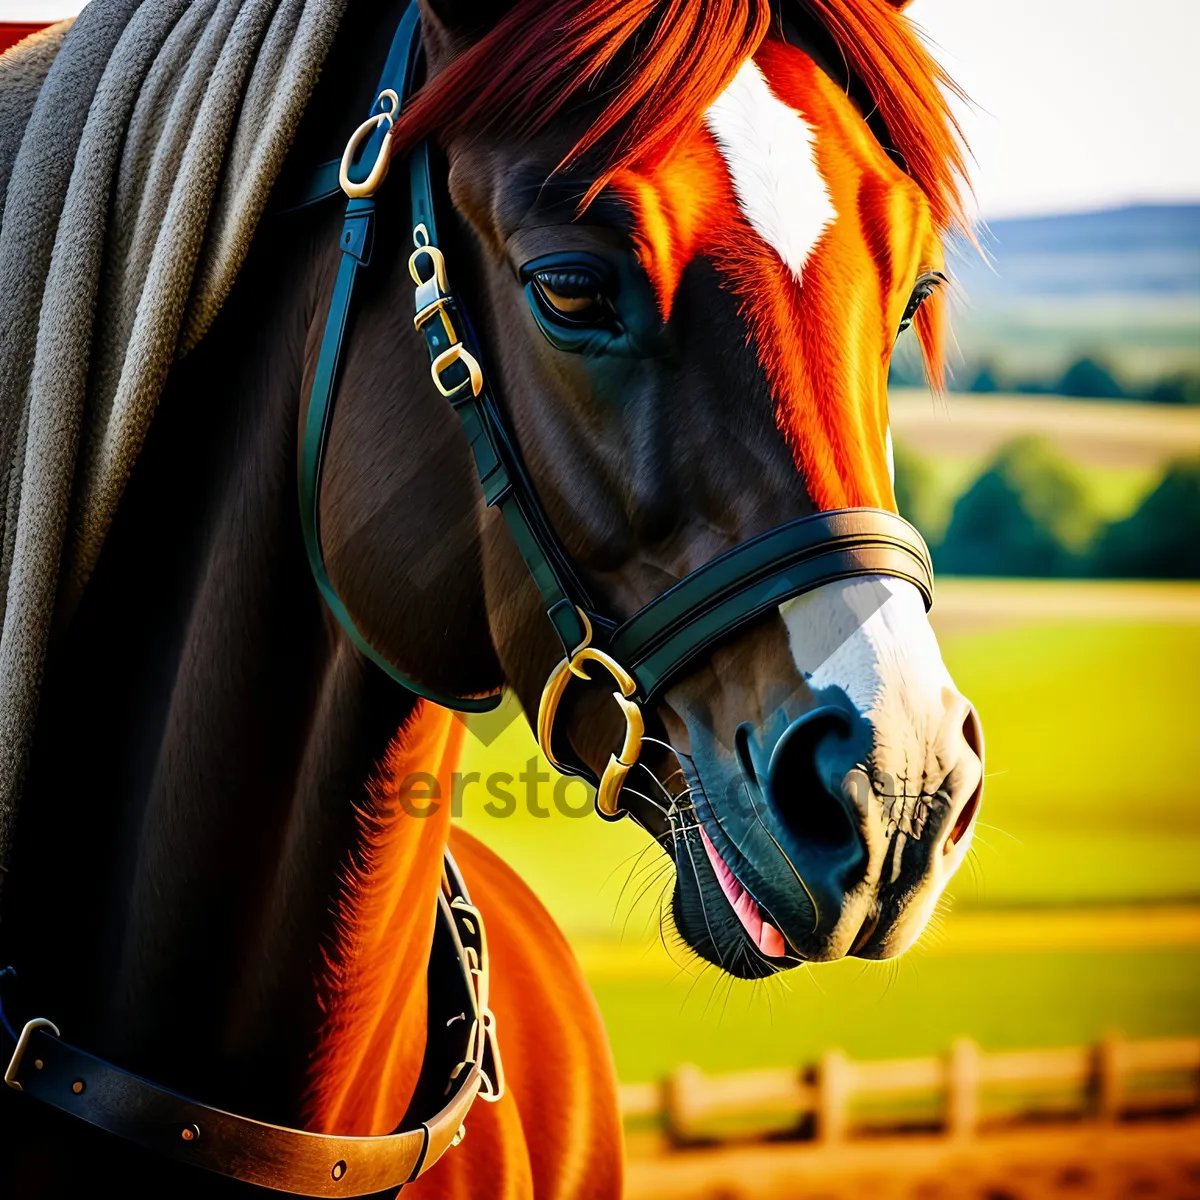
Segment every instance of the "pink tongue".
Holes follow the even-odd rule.
[[[723,891],[746,931],[763,954],[769,957],[783,957],[786,953],[784,940],[779,930],[770,923],[763,920],[756,903],[738,881],[718,853],[705,830],[701,825],[700,832],[707,855]]]

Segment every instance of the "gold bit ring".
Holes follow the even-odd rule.
[[[560,704],[572,677],[590,681],[592,677],[584,667],[589,663],[594,663],[606,670],[618,686],[613,695],[625,718],[625,736],[620,752],[612,754],[600,780],[595,804],[603,816],[614,817],[619,813],[619,797],[626,777],[638,760],[644,735],[644,716],[636,700],[637,683],[630,673],[611,656],[591,645],[592,627],[585,614],[580,611],[586,633],[583,642],[570,657],[562,660],[551,674],[544,688],[539,707],[537,730],[539,744],[547,760],[557,769],[562,769],[553,752],[553,733]]]

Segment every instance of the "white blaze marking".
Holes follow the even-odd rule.
[[[727,164],[740,207],[756,232],[773,247],[798,280],[813,248],[837,214],[814,156],[814,131],[801,115],[775,96],[758,66],[749,58],[706,113],[706,124]]]
[[[868,576],[824,585],[781,606],[796,667],[810,676],[810,688],[840,687],[863,716],[878,719],[886,715],[900,718],[900,727],[909,726],[926,716],[940,717],[945,707],[944,689],[955,691],[919,593],[911,583],[884,576]]]
[[[872,727],[871,770],[876,787],[866,799],[871,867],[880,883],[894,885],[901,879],[907,843],[920,840],[919,828],[899,829],[891,822],[912,814],[918,798],[943,785],[956,774],[957,803],[964,803],[981,778],[982,767],[957,726],[965,705],[944,664],[920,594],[912,584],[891,577],[870,576],[827,584],[780,606],[794,660],[813,690],[839,688]],[[972,838],[968,834],[948,853],[931,848],[916,889],[899,923],[888,933],[888,954],[904,951],[922,931],[944,886],[959,866]],[[895,829],[890,879],[884,876],[886,848]],[[865,912],[861,905],[844,918],[856,930]],[[944,824],[938,836],[944,839],[950,828]]]

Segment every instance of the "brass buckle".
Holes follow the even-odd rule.
[[[425,325],[435,316],[440,316],[448,341],[452,344],[458,343],[459,339],[445,307],[450,297],[442,295],[433,302],[418,312],[414,318],[414,326],[417,331],[421,331]]]
[[[384,89],[376,99],[376,105],[390,100],[390,107],[371,116],[355,130],[345,148],[339,170],[339,183],[344,193],[351,198],[371,197],[386,176],[390,163],[390,149],[394,122],[400,108],[400,99],[393,89]],[[389,128],[384,138],[370,172],[364,181],[356,182],[350,179],[349,172],[359,147],[384,122]]]
[[[453,398],[466,386],[470,386],[473,396],[479,396],[483,386],[482,370],[479,363],[461,343],[456,343],[437,356],[431,364],[431,373],[433,381],[441,394],[447,398]],[[449,387],[442,383],[441,374],[456,362],[462,362],[467,368],[469,378],[456,385]]]
[[[591,646],[593,631],[586,614],[578,610],[585,627],[585,638],[569,659],[564,659],[552,672],[544,688],[539,707],[537,727],[538,742],[547,760],[557,769],[562,770],[553,753],[552,737],[559,706],[572,676],[588,681],[592,678],[583,667],[591,661],[604,668],[619,686],[613,697],[622,710],[626,724],[624,741],[620,752],[611,755],[598,787],[596,805],[602,815],[615,818],[619,813],[619,796],[626,777],[638,760],[644,735],[644,717],[636,700],[637,684],[628,671],[609,655]]]
[[[428,231],[423,223],[419,223],[414,229],[413,238],[415,249],[410,255],[408,264],[411,278],[418,288],[434,282],[439,297],[445,297],[448,293],[448,279],[444,254],[439,248],[431,243]],[[433,269],[428,278],[423,278],[418,268],[418,262],[427,257]]]
[[[56,1038],[61,1036],[58,1027],[51,1021],[44,1018],[34,1018],[27,1022],[23,1027],[3,1078],[6,1085],[16,1091],[23,1091],[23,1087],[16,1077],[31,1036],[38,1029],[48,1029]]]
[[[480,1087],[476,1097],[491,1103],[499,1101],[505,1095],[505,1080],[496,1032],[495,1018],[489,1006],[489,962],[485,929],[482,916],[478,909],[457,895],[448,902],[456,921],[478,942],[479,950],[464,942],[464,946],[475,1004],[475,1012],[468,1040],[467,1057],[455,1067],[450,1076],[451,1085],[464,1069],[477,1068],[480,1079]],[[494,1078],[484,1069],[485,1047],[491,1050]]]
[[[440,317],[450,345],[431,362],[431,375],[435,386],[444,397],[452,399],[469,385],[473,396],[480,396],[484,383],[482,369],[478,361],[462,344],[445,307],[450,298],[445,258],[440,249],[432,244],[426,226],[422,223],[416,226],[413,233],[414,249],[409,258],[410,275],[417,287],[417,302],[428,299],[414,317],[414,325],[418,331],[435,316]],[[442,378],[444,372],[456,363],[461,363],[467,368],[467,378],[457,385],[447,387]],[[423,258],[429,261],[431,269],[427,277],[422,276],[420,265]]]

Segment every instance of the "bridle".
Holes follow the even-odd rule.
[[[413,237],[409,268],[415,287],[415,327],[425,338],[433,384],[459,416],[471,447],[486,505],[499,509],[537,589],[564,656],[543,687],[536,733],[545,756],[561,773],[579,775],[597,786],[596,806],[602,817],[619,818],[621,786],[640,755],[647,707],[692,662],[741,627],[792,598],[831,582],[869,575],[888,575],[912,582],[931,607],[934,575],[928,550],[919,532],[896,513],[870,507],[820,512],[783,524],[734,548],[697,569],[621,623],[602,613],[549,521],[523,464],[504,409],[493,389],[465,307],[450,286],[445,254],[439,247],[428,145],[422,143],[408,155]],[[404,687],[440,705],[470,713],[498,706],[501,696],[466,699],[448,696],[404,676],[365,640],[339,598],[325,567],[319,524],[320,477],[355,278],[369,263],[375,209],[373,195],[388,171],[394,118],[413,89],[420,62],[420,23],[414,2],[400,23],[371,115],[355,132],[340,163],[327,164],[300,205],[332,195],[333,168],[350,198],[341,237],[342,258],[320,349],[303,437],[300,478],[301,517],[310,566],[329,607],[361,651]],[[573,679],[590,680],[593,667],[608,674],[625,723],[623,743],[599,776],[565,750],[556,734],[561,704]],[[359,184],[349,178],[356,156],[371,169]]]
[[[621,816],[620,789],[641,752],[646,708],[687,666],[739,628],[789,599],[836,580],[883,574],[907,580],[932,604],[933,578],[929,553],[919,533],[895,513],[866,507],[822,512],[778,526],[705,564],[621,623],[601,612],[546,516],[494,391],[464,306],[450,287],[446,260],[438,242],[429,148],[424,142],[408,154],[413,246],[408,265],[415,287],[415,327],[425,338],[433,384],[459,416],[471,447],[486,504],[499,509],[535,584],[564,656],[544,686],[537,722],[538,743],[555,768],[597,784],[596,808],[608,820]],[[0,1002],[0,1034],[14,1044],[4,1076],[6,1086],[169,1158],[262,1187],[312,1197],[353,1197],[401,1187],[431,1167],[466,1132],[463,1122],[475,1098],[499,1100],[505,1089],[488,994],[488,957],[483,922],[447,852],[429,967],[429,1037],[412,1110],[435,1114],[378,1137],[338,1137],[271,1125],[201,1104],[65,1043],[51,1019],[36,1017],[13,1029]],[[272,208],[277,215],[343,195],[349,197],[339,240],[341,255],[305,418],[299,479],[301,525],[311,570],[324,600],[360,652],[408,690],[440,705],[470,713],[496,708],[502,697],[458,698],[406,678],[361,636],[325,569],[319,522],[321,472],[357,277],[370,265],[376,210],[374,195],[389,170],[393,120],[415,88],[421,57],[419,9],[413,0],[397,27],[370,115],[352,136],[341,159],[318,166],[299,194]],[[562,747],[556,737],[560,706],[573,679],[591,680],[593,667],[608,674],[625,721],[624,740],[599,777]]]

